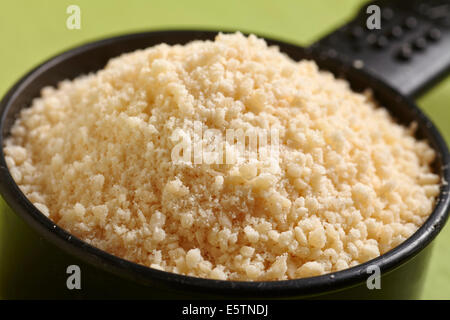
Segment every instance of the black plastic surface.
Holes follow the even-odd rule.
[[[315,43],[312,48],[320,50],[324,54],[337,57],[344,62],[353,65],[358,68],[364,68],[380,79],[388,83],[406,96],[417,96],[435,82],[450,71],[450,0],[382,1],[371,2],[363,6],[355,18],[351,21]],[[367,8],[371,5],[377,5],[381,10],[381,18],[380,29],[369,30],[367,26],[367,20],[372,13],[367,13]]]

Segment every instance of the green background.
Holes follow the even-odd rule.
[[[2,0],[0,6],[0,95],[2,96],[15,81],[32,67],[53,55],[85,42],[114,35],[154,29],[193,28],[233,29],[258,33],[290,42],[306,46],[341,24],[353,15],[356,9],[365,2],[360,0],[307,0],[299,1],[279,0],[275,1],[253,0],[231,0],[223,1],[201,0],[177,1],[170,0],[156,1],[131,0],[125,1],[73,0],[7,1]],[[429,299],[450,299],[450,228],[448,225],[436,240],[433,256],[422,298]],[[450,141],[450,79],[449,77],[417,101],[418,105],[429,115],[444,135],[447,141]],[[81,9],[81,30],[66,29],[66,8],[72,4],[77,4]]]

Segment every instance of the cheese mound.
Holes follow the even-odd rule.
[[[352,92],[347,82],[319,69],[313,61],[294,61],[257,37],[234,34],[218,34],[214,41],[195,41],[188,44],[171,46],[164,44],[126,54],[113,59],[101,71],[61,82],[57,88],[46,87],[30,107],[21,112],[4,147],[7,163],[13,178],[34,205],[58,225],[88,243],[115,255],[152,268],[199,277],[228,280],[279,280],[314,276],[349,268],[374,258],[397,246],[414,233],[430,214],[439,191],[440,178],[430,170],[436,152],[425,142],[414,139],[414,126],[407,128],[395,123],[386,110],[378,105],[367,91],[363,94]],[[228,148],[227,152],[234,161],[222,161],[225,155],[211,159],[208,152],[198,161],[174,161],[173,150],[183,141],[208,149],[216,140],[198,133],[197,124],[205,134],[209,129],[225,138],[228,130],[277,131],[278,152],[261,157],[249,156],[249,148]]]

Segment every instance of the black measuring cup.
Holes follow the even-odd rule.
[[[434,210],[426,221],[411,237],[394,249],[366,263],[341,271],[320,276],[293,280],[248,282],[240,281],[225,281],[197,278],[156,270],[119,258],[92,246],[63,230],[38,211],[19,189],[8,170],[2,149],[0,151],[0,192],[7,204],[1,210],[3,221],[0,225],[0,291],[4,298],[270,298],[381,298],[385,299],[417,298],[422,285],[432,246],[431,242],[443,227],[448,217],[450,201],[449,184],[442,184]],[[218,31],[171,30],[140,33],[116,37],[90,43],[65,52],[45,62],[20,79],[7,93],[0,104],[1,120],[0,146],[2,145],[21,109],[29,106],[33,98],[39,96],[41,88],[103,68],[109,59],[124,53],[162,43],[175,44],[184,44],[193,40],[214,39]],[[375,97],[391,114],[400,123],[407,125],[413,121],[417,123],[417,138],[426,139],[437,154],[433,169],[443,180],[450,181],[450,154],[442,137],[434,125],[417,107],[409,97],[443,74],[441,69],[421,79],[411,90],[399,83],[390,84],[382,77],[378,77],[368,68],[361,68],[361,61],[337,56],[335,52],[330,52],[329,39],[309,49],[266,38],[269,44],[279,46],[280,50],[295,60],[308,59],[316,61],[321,69],[328,70],[349,82],[354,90],[360,91],[370,87]],[[66,272],[69,265],[78,265],[81,271],[81,290],[68,290],[66,284],[68,276]],[[381,289],[368,289],[367,282],[374,264],[381,271]],[[338,32],[347,34],[348,26]],[[365,59],[362,63],[367,64],[372,61]]]

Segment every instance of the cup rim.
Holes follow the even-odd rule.
[[[399,245],[374,259],[347,269],[314,277],[272,281],[250,281],[216,280],[189,276],[158,270],[123,259],[93,246],[85,242],[56,225],[53,221],[46,217],[27,199],[13,179],[6,164],[3,148],[5,119],[14,101],[27,86],[39,75],[43,74],[52,66],[81,53],[113,43],[129,39],[137,39],[154,36],[177,36],[177,34],[204,34],[212,37],[219,32],[233,32],[231,31],[201,30],[161,30],[127,34],[90,42],[63,52],[45,61],[19,79],[4,96],[0,103],[0,193],[11,209],[28,223],[38,234],[65,251],[104,270],[145,285],[162,285],[174,289],[190,289],[198,292],[213,293],[236,293],[240,295],[259,295],[263,293],[266,296],[311,295],[334,291],[365,282],[368,276],[367,268],[372,265],[378,265],[382,275],[392,271],[414,257],[431,242],[443,227],[449,215],[450,199],[450,183],[442,183],[433,211],[421,227],[411,236]],[[375,84],[402,100],[415,114],[418,121],[427,125],[423,127],[433,140],[433,144],[442,161],[441,179],[446,182],[450,181],[450,154],[444,139],[430,119],[422,113],[412,100],[401,95],[396,90],[364,70],[359,70],[349,65],[345,65],[344,70],[351,70],[365,77],[370,77]],[[319,56],[304,48],[267,37],[261,36],[270,43],[297,50],[304,55],[312,56],[313,60],[324,59],[336,63],[343,63],[334,57]]]

